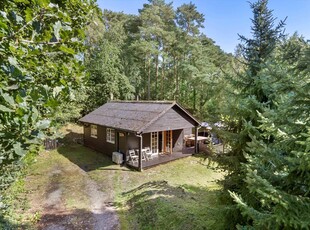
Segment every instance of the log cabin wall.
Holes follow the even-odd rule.
[[[97,125],[97,138],[91,137],[91,126],[90,124],[88,125],[84,125],[84,142],[85,146],[89,147],[99,152],[112,156],[112,153],[117,150],[116,147],[117,149],[116,143],[117,145],[117,138],[115,137],[115,143],[110,143],[106,141],[106,127],[101,126]],[[116,129],[115,131],[115,135],[116,135]]]
[[[173,152],[181,152],[183,150],[183,146],[184,132],[183,130],[173,130]]]
[[[184,133],[183,131],[184,135],[189,135],[193,134],[193,128],[188,128],[184,129]]]
[[[131,149],[138,149],[139,147],[139,138],[133,133],[128,133],[127,136],[128,134],[127,139],[127,145],[128,149],[126,150]]]
[[[146,133],[142,134],[143,141],[143,145],[142,148],[149,147],[151,148],[151,133]]]

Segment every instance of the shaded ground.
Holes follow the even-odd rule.
[[[59,168],[56,168],[51,171],[49,186],[45,194],[45,199],[41,213],[41,217],[38,223],[38,229],[56,230],[67,229],[92,229],[96,230],[111,229],[119,229],[119,221],[114,207],[108,204],[113,203],[113,190],[110,190],[109,194],[102,192],[96,182],[91,179],[83,170],[77,168],[74,172],[77,176],[83,178],[82,182],[84,186],[78,187],[74,186],[70,187],[63,183],[67,181],[56,179],[58,178],[65,177],[67,173]],[[80,202],[79,200],[73,197],[67,197],[71,194],[74,194],[78,188],[78,192],[84,195],[83,197],[86,207],[83,209],[70,208],[71,204],[73,207],[81,205],[74,202]]]
[[[112,163],[107,161],[107,159],[103,159],[95,152],[75,143],[80,137],[81,130],[78,126],[66,127],[68,133],[61,146],[56,150],[42,152],[38,158],[36,163],[29,168],[29,174],[26,178],[30,204],[31,208],[28,212],[39,213],[38,221],[36,225],[38,229],[56,230],[85,229],[103,230],[104,229],[119,229],[119,221],[114,205],[113,207],[114,198],[114,194],[111,183],[107,181],[104,185],[100,185],[92,179],[89,174],[91,167],[97,168],[104,167]]]
[[[27,198],[30,209],[22,211],[24,218],[24,222],[29,222],[29,215],[34,229],[60,230],[81,229],[160,229],[167,227],[174,229],[185,229],[193,226],[197,229],[213,229],[218,217],[216,211],[221,208],[215,195],[220,191],[216,181],[222,178],[223,174],[211,169],[215,165],[202,157],[190,157],[146,170],[141,173],[112,163],[110,158],[100,153],[95,152],[76,143],[80,138],[81,129],[77,126],[66,127],[67,136],[62,146],[56,150],[42,152],[38,157],[36,163],[32,165],[25,180],[25,190],[24,194]]]
[[[27,186],[30,190],[36,184],[35,190],[32,189],[30,203],[33,211],[40,212],[40,220],[37,225],[39,229],[52,229],[50,230],[66,229],[119,229],[119,224],[115,209],[110,203],[113,203],[114,195],[112,191],[108,193],[103,192],[101,187],[83,170],[55,152],[45,153],[41,157],[45,157],[50,161],[46,168],[44,168],[44,172],[39,173],[40,166],[33,170],[36,174],[27,178],[31,183]],[[52,154],[57,155],[50,159]],[[39,177],[39,181],[34,181]],[[38,161],[38,164],[43,163]]]

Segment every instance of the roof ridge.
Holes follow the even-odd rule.
[[[108,103],[142,103],[157,104],[173,104],[177,102],[175,101],[169,101],[165,100],[161,101],[157,101],[141,100],[138,101],[134,100],[112,100],[107,102]]]
[[[133,118],[131,118],[131,120],[140,121],[144,121],[144,120]],[[102,118],[102,115],[94,113],[91,115],[96,116],[101,116]],[[109,117],[114,118],[114,116],[104,115],[105,117]],[[129,119],[120,117],[119,119],[122,119],[127,120]]]

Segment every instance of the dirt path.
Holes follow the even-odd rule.
[[[44,202],[41,207],[43,207],[41,214],[41,218],[38,224],[38,229],[51,230],[74,230],[78,229],[100,230],[109,230],[120,229],[119,220],[114,206],[112,205],[114,196],[113,189],[105,189],[105,193],[101,190],[99,185],[93,180],[90,177],[85,171],[75,166],[74,173],[79,173],[78,177],[83,177],[84,187],[83,185],[84,191],[78,191],[85,194],[89,204],[87,208],[74,210],[66,208],[64,190],[68,193],[68,189],[61,179],[61,178],[66,176],[66,170],[56,166],[50,173],[49,178],[49,186],[45,194]],[[74,194],[74,189],[80,189],[82,188],[69,187],[69,193]],[[107,184],[111,184],[113,181],[107,181]],[[108,180],[113,178],[108,177]]]
[[[92,180],[88,179],[90,180],[87,180],[87,193],[89,194],[90,202],[90,208],[91,212],[93,215],[94,222],[93,227],[94,230],[100,230],[119,229],[119,223],[115,208],[109,204],[113,203],[113,200],[110,199],[109,195],[99,190],[97,183]]]

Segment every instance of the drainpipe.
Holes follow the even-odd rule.
[[[198,149],[197,137],[198,135],[198,128],[199,127],[195,126],[195,154],[197,154],[199,150]]]
[[[142,133],[138,134],[134,134],[139,138],[139,152],[138,165],[138,169],[141,173],[142,169],[143,171],[142,166],[142,148],[143,142]]]
[[[199,153],[199,144],[197,139],[198,135],[198,130],[202,127],[200,126],[195,126],[195,154],[198,153]]]

